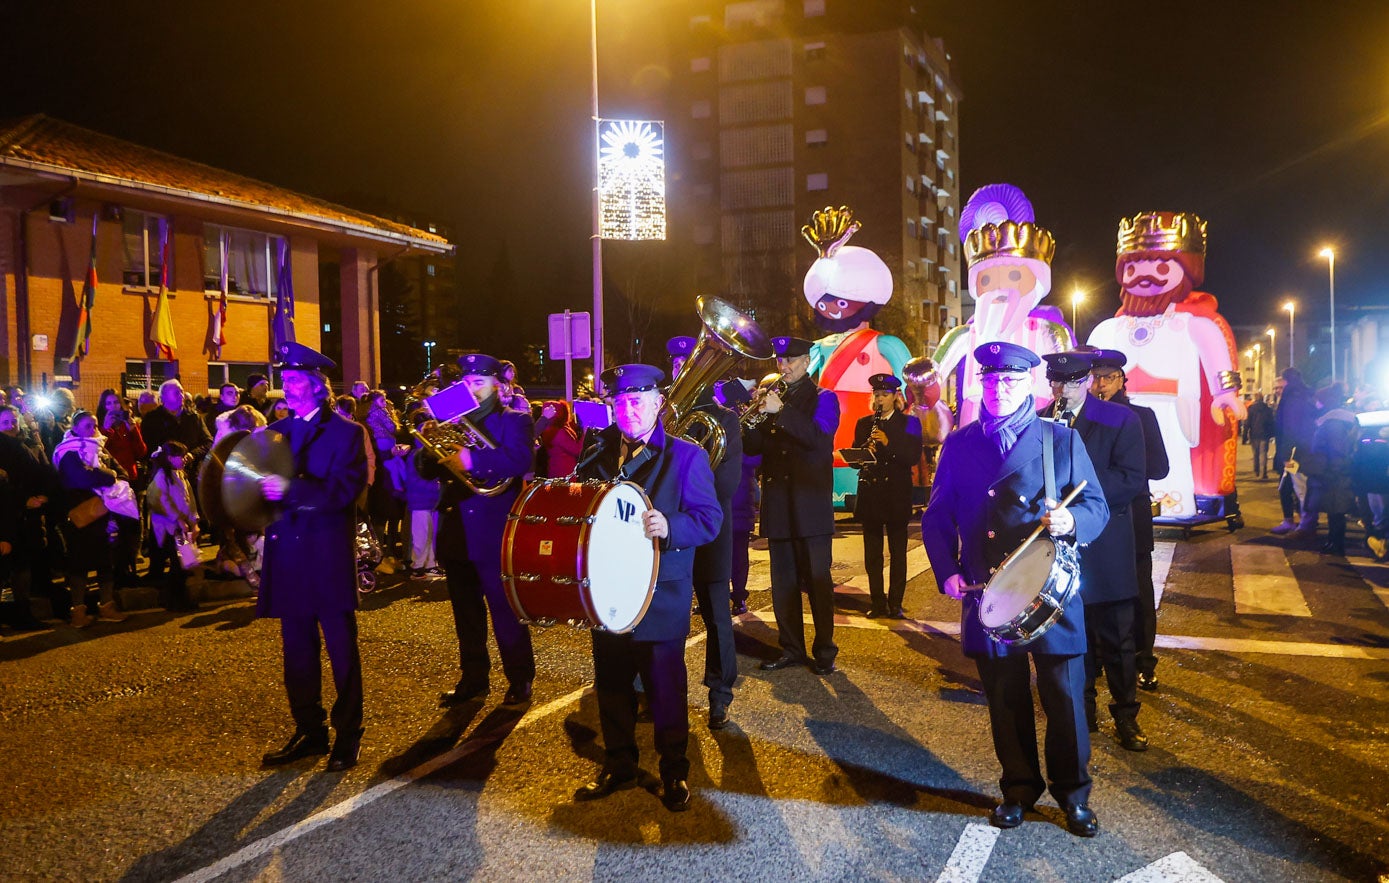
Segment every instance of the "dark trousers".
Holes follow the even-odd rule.
[[[1114,720],[1135,720],[1140,707],[1137,697],[1137,670],[1134,633],[1134,599],[1126,600],[1085,605],[1085,620],[1089,650],[1085,657],[1086,663],[1085,692],[1087,715],[1095,708],[1097,693],[1095,684],[1099,668],[1103,666],[1111,698],[1109,709]]]
[[[735,530],[732,534],[732,570],[731,603],[745,604],[748,597],[747,584],[750,568],[750,545],[752,541],[752,530],[740,531]]]
[[[834,661],[838,650],[833,640],[834,621],[833,584],[830,573],[831,557],[831,535],[813,537],[769,540],[773,608],[778,628],[780,646],[785,654],[800,660],[807,659],[804,631],[801,593],[803,586],[808,593],[815,633],[812,647],[814,663],[826,666]]]
[[[1268,468],[1268,462],[1267,458],[1269,443],[1269,439],[1251,439],[1253,471],[1256,477],[1267,478]]]
[[[529,628],[517,619],[507,600],[500,573],[500,557],[496,561],[481,569],[469,560],[445,559],[443,563],[459,646],[460,673],[459,688],[466,690],[489,687],[490,661],[487,643],[487,627],[489,610],[505,676],[510,684],[524,684],[535,680],[535,663]]]
[[[1148,551],[1140,551],[1136,559],[1139,593],[1134,603],[1134,635],[1136,667],[1137,671],[1149,675],[1154,675],[1157,661],[1154,651],[1156,628],[1156,602],[1155,589],[1152,577],[1152,553]]]
[[[637,700],[634,681],[640,674],[653,719],[655,745],[659,756],[660,774],[663,781],[688,778],[689,766],[687,755],[689,732],[684,638],[650,642],[636,640],[630,634],[620,635],[593,630],[594,679],[605,751],[604,769],[620,778],[635,776],[639,768],[635,732],[637,712]]]
[[[302,732],[314,732],[323,728],[326,715],[322,705],[321,678],[320,629],[330,662],[336,693],[331,715],[332,725],[339,735],[358,733],[362,728],[364,699],[355,610],[346,610],[315,616],[282,617],[281,628],[284,651],[284,680],[296,728]]]
[[[901,608],[906,582],[906,562],[907,522],[898,523],[864,522],[862,526],[864,545],[864,560],[868,578],[872,605],[875,610],[894,612]],[[884,591],[883,568],[883,546],[884,532],[886,536],[890,563],[890,571],[886,595]]]
[[[1284,473],[1279,482],[1279,495],[1284,519],[1290,521],[1296,516],[1299,510],[1299,503],[1293,487],[1291,478]]]
[[[170,533],[159,545],[168,562],[168,569],[159,593],[159,602],[162,607],[171,610],[183,610],[194,606],[187,588],[187,573],[184,569],[178,556],[174,535]]]
[[[1092,784],[1087,768],[1090,756],[1090,739],[1080,699],[1085,683],[1084,657],[1015,653],[1008,656],[976,659],[989,709],[991,732],[996,754],[1002,768],[1000,787],[1004,800],[1031,806],[1048,788],[1040,767],[1029,658],[1036,664],[1037,694],[1046,717],[1045,758],[1051,793],[1061,807],[1087,803]]]
[[[709,690],[710,705],[728,706],[733,701],[733,689],[738,673],[731,612],[729,581],[695,581],[694,590],[700,613],[706,628],[706,647],[703,683]]]

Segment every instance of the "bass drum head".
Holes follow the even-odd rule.
[[[980,600],[979,611],[980,622],[987,629],[995,629],[1006,625],[1026,610],[1036,599],[1048,581],[1056,551],[1054,543],[1046,537],[1039,537],[1024,550],[1022,554],[1007,561],[988,583]]]
[[[649,606],[657,573],[659,558],[655,541],[645,536],[642,517],[650,503],[638,486],[623,481],[606,491],[596,509],[590,529],[587,550],[587,574],[589,599],[600,626],[614,633],[626,633],[635,628]]]

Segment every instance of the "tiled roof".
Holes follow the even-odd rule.
[[[246,177],[38,114],[16,119],[0,120],[0,165],[37,166],[74,174],[103,177],[118,186],[151,187],[186,194],[229,205],[312,219],[384,234],[383,238],[416,240],[417,244],[442,250],[450,246],[444,237],[384,218],[347,208]]]

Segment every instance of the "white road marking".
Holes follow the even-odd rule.
[[[1183,852],[1178,851],[1119,879],[1116,883],[1223,883],[1220,878]]]
[[[1389,564],[1364,564],[1352,562],[1352,566],[1371,589],[1375,596],[1389,609]]]
[[[1234,585],[1234,597],[1236,612],[1243,615],[1277,615],[1307,617],[1312,615],[1281,547],[1238,544],[1230,547]]]
[[[1175,542],[1157,542],[1152,553],[1152,578],[1154,587],[1155,609],[1159,609],[1169,575],[1176,546]]]
[[[937,883],[973,883],[980,878],[1001,831],[988,824],[972,823],[965,827],[946,865],[937,879]]]
[[[924,546],[919,544],[908,548],[906,557],[907,563],[907,581],[911,581],[929,569],[929,562]],[[861,572],[840,585],[863,590],[866,593],[869,589],[866,573]],[[885,579],[890,560],[890,556],[884,554],[884,561]],[[862,568],[862,560],[857,562],[860,571]]]

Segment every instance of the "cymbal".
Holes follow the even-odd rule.
[[[249,430],[236,430],[226,435],[214,445],[202,462],[198,472],[197,485],[198,497],[202,504],[204,513],[213,526],[220,527],[228,524],[228,516],[222,501],[221,486],[226,462],[236,445],[249,434]]]
[[[221,485],[223,507],[232,523],[242,530],[261,531],[278,517],[278,508],[262,496],[260,485],[261,480],[272,475],[287,478],[293,475],[293,455],[287,439],[277,431],[257,428],[236,444],[225,464]]]

